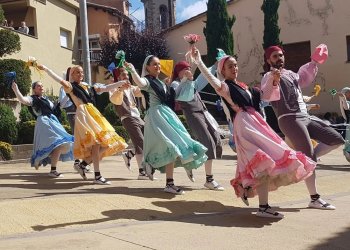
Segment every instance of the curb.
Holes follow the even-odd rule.
[[[0,165],[7,165],[21,163],[29,163],[30,159],[31,158],[28,158],[24,159],[18,159],[6,161],[0,161]],[[226,139],[221,139],[222,144],[223,146],[228,144],[229,140],[229,139],[224,138]],[[129,150],[130,148],[130,144],[128,148]],[[117,155],[121,154],[119,153],[115,154]]]

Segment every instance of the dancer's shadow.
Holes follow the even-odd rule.
[[[102,212],[105,218],[67,223],[49,225],[45,226],[41,225],[37,225],[32,227],[35,231],[41,231],[49,229],[55,229],[75,225],[84,225],[115,221],[123,219],[142,221],[152,221],[156,220],[165,221],[172,221],[210,226],[229,227],[238,227],[259,228],[277,223],[280,220],[265,218],[259,218],[252,214],[257,209],[251,208],[243,208],[223,205],[219,202],[213,201],[156,201],[151,203],[156,206],[168,209],[169,212],[160,211],[151,209],[130,209],[110,210]],[[297,208],[283,209],[278,208],[278,211],[285,212],[297,212],[301,210]]]
[[[31,196],[25,197],[18,197],[16,196],[12,199],[18,199],[38,197],[44,197],[64,195],[73,195],[96,194],[119,194],[132,195],[146,198],[171,199],[175,197],[175,194],[164,193],[161,188],[150,188],[142,187],[131,188],[123,186],[118,187],[113,185],[109,186],[102,186],[93,184],[91,180],[86,181],[79,179],[55,178],[50,178],[44,173],[14,173],[10,174],[0,174],[0,180],[5,182],[0,183],[0,188],[5,189],[4,188],[34,190],[29,192]],[[108,178],[114,184],[123,181],[131,181],[135,179],[115,178]],[[13,182],[7,183],[3,180],[14,180]],[[184,188],[185,191],[190,189]]]
[[[237,160],[237,155],[222,155],[221,161],[222,160]]]
[[[350,227],[347,227],[344,231],[340,232],[337,233],[330,238],[325,240],[323,240],[318,244],[314,246],[309,248],[309,249],[314,250],[324,250],[335,249],[344,250],[349,249],[350,243]]]
[[[77,178],[71,179],[73,178],[53,178],[49,177],[47,173],[13,173],[9,174],[0,174],[0,180],[17,180],[17,183],[0,183],[0,188],[3,187],[30,189],[54,189],[63,190],[70,189],[87,185],[91,185],[93,183],[90,181],[86,181],[82,180],[79,174],[77,174]],[[109,178],[109,180],[114,181],[130,181],[130,179],[122,178]]]
[[[342,171],[349,172],[350,170],[350,165],[330,165],[318,164],[317,167],[317,169],[322,170],[327,170]]]

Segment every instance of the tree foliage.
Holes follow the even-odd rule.
[[[21,47],[20,39],[19,35],[12,31],[7,29],[3,29],[1,30],[0,31],[0,57],[2,57],[6,55],[10,55],[19,51],[20,51]]]
[[[27,106],[23,105],[21,106],[21,110],[19,114],[20,123],[24,123],[24,122],[36,120],[34,116],[30,113]]]
[[[16,123],[16,118],[11,107],[5,104],[0,104],[0,141],[3,141],[11,144],[15,142],[16,142],[18,133]]]
[[[204,34],[206,38],[207,46],[207,52],[208,60],[207,58],[208,65],[212,65],[216,60],[217,50],[215,49],[220,48],[222,49],[227,53],[225,54],[234,55],[234,42],[232,30],[231,30],[236,19],[234,15],[230,18],[227,12],[227,4],[226,0],[209,0],[207,4],[207,18],[206,25],[203,30]]]
[[[157,34],[150,31],[146,31],[139,33],[129,29],[130,30],[124,30],[118,42],[111,40],[105,39],[101,44],[102,51],[101,54],[100,65],[106,68],[112,62],[118,63],[115,58],[115,53],[119,50],[125,51],[126,55],[126,60],[134,65],[136,69],[141,69],[144,59],[149,55],[154,55],[162,59],[168,58],[168,51],[166,41],[162,34]]]
[[[278,9],[280,4],[280,0],[263,0],[263,5],[262,3],[261,9],[264,13],[264,27],[263,44],[263,48],[265,49],[273,45],[282,45],[282,44],[279,38],[280,30],[278,23],[279,16],[278,15]]]

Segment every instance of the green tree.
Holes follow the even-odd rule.
[[[264,13],[264,27],[263,44],[263,48],[265,49],[273,45],[282,45],[282,43],[279,39],[280,29],[278,25],[278,20],[279,18],[278,13],[278,9],[280,4],[280,0],[263,0],[263,5],[262,3],[261,9]]]
[[[21,47],[20,39],[19,35],[12,31],[7,29],[1,29],[0,32],[0,57],[2,57],[6,55],[10,55],[16,52],[20,51]],[[4,23],[5,18],[3,9],[2,8],[0,4],[0,24]]]
[[[11,107],[5,104],[0,104],[0,141],[3,141],[11,144],[17,141],[17,137],[18,133],[16,123],[16,118]]]
[[[209,66],[215,63],[217,54],[217,47],[222,49],[227,53],[225,54],[234,55],[234,43],[232,30],[231,30],[236,19],[234,15],[230,18],[227,12],[227,4],[226,0],[209,0],[207,4],[207,19],[206,24],[203,30],[204,34],[206,38],[207,46],[207,62]]]
[[[19,51],[20,51],[21,47],[20,39],[19,35],[12,31],[7,29],[3,29],[1,30],[0,31],[0,57],[2,57],[6,55],[10,55]]]
[[[119,50],[123,50],[126,55],[126,60],[134,65],[136,69],[141,69],[144,59],[149,55],[155,55],[161,59],[165,59],[169,58],[167,46],[166,41],[163,35],[154,33],[150,31],[144,31],[140,33],[134,31],[130,29],[128,30],[124,30],[118,42],[105,39],[101,44],[101,49],[102,49],[100,61],[100,65],[107,68],[109,64],[113,62],[117,63],[115,57],[116,52]]]
[[[19,114],[20,123],[23,123],[29,121],[35,120],[34,116],[30,113],[27,106],[23,105],[21,106],[21,110]]]

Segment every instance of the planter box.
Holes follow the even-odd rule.
[[[12,160],[8,161],[0,161],[0,164],[12,164],[24,162],[29,162],[30,158],[32,154],[33,148],[33,144],[23,144],[21,145],[12,145]]]

